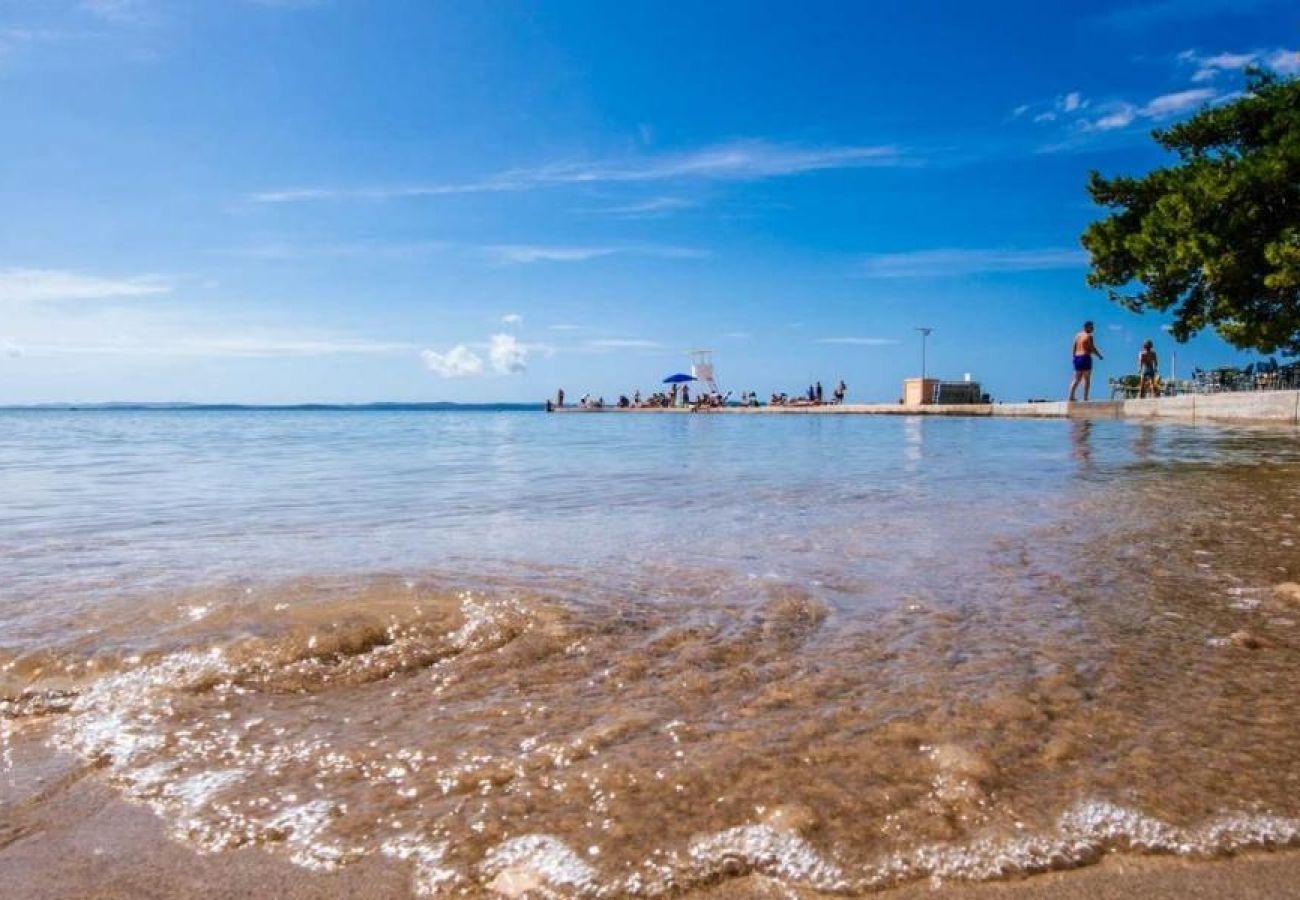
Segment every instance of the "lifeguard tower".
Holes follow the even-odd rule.
[[[689,352],[692,361],[691,370],[692,376],[705,386],[710,393],[722,394],[715,379],[715,372],[712,355],[713,351],[709,349],[700,349]]]

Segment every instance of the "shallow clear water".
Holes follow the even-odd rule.
[[[157,813],[180,842],[211,853],[253,844],[312,869],[340,868],[377,853],[410,868],[413,892],[620,894],[680,891],[756,870],[801,887],[858,893],[923,876],[979,878],[1084,864],[1110,849],[1208,854],[1300,840],[1300,698],[1288,688],[1300,675],[1300,443],[1294,430],[942,418],[379,412],[19,412],[0,412],[0,690],[6,746],[36,738],[96,765],[96,776]],[[10,762],[11,824],[0,848],[30,835]]]

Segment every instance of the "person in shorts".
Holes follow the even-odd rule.
[[[1069,391],[1068,402],[1075,402],[1077,389],[1082,383],[1083,389],[1083,399],[1085,403],[1089,398],[1092,368],[1092,358],[1094,354],[1099,360],[1104,358],[1096,345],[1093,337],[1094,323],[1088,320],[1074,338],[1072,349],[1073,377]]]

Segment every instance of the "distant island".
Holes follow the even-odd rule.
[[[541,409],[541,403],[459,403],[442,401],[436,402],[381,402],[350,404],[309,403],[293,404],[246,404],[224,403],[148,402],[119,402],[89,403],[63,402],[0,406],[0,410],[8,411],[25,410],[48,411],[323,411],[496,411],[532,411]]]

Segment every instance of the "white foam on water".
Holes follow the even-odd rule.
[[[162,785],[161,792],[164,798],[177,804],[182,811],[191,814],[207,806],[210,801],[226,787],[240,781],[246,774],[243,769],[204,772],[177,780],[171,780]]]
[[[170,730],[175,693],[195,684],[211,685],[216,698],[231,688],[228,661],[216,651],[182,652],[105,677],[86,687],[55,725],[55,744],[102,763],[107,776],[127,797],[147,804],[176,836],[205,853],[252,845],[279,848],[295,865],[328,872],[374,852],[413,864],[412,887],[420,896],[439,896],[479,883],[501,893],[520,895],[533,891],[562,896],[659,896],[722,877],[751,872],[824,891],[866,891],[922,879],[978,881],[1086,865],[1110,850],[1197,856],[1300,844],[1300,820],[1261,813],[1230,813],[1188,828],[1176,826],[1134,809],[1099,800],[1078,803],[1059,816],[1054,826],[1038,833],[976,837],[960,843],[934,843],[900,850],[868,864],[851,866],[788,829],[745,823],[694,838],[684,847],[647,847],[634,872],[605,876],[585,858],[554,834],[531,834],[508,839],[460,871],[447,861],[447,841],[410,831],[392,837],[396,821],[355,833],[354,845],[343,846],[331,832],[332,823],[347,813],[346,804],[309,792],[305,798],[275,790],[277,773],[289,765],[310,768],[316,776],[357,775],[378,792],[406,789],[411,774],[432,765],[456,786],[494,758],[476,755],[440,762],[418,750],[398,750],[376,760],[355,759],[319,740],[265,735],[261,717],[239,717],[215,707],[201,724],[213,727]],[[466,649],[493,646],[530,621],[518,602],[483,603],[466,594],[464,623],[448,640]],[[957,747],[926,748],[938,771],[978,782],[986,761]],[[565,768],[578,747],[535,740],[524,755],[548,759],[554,769]],[[271,781],[265,796],[239,803],[222,801],[226,788],[253,776]],[[675,741],[679,724],[675,720],[663,728]]]
[[[760,872],[828,891],[844,890],[848,884],[840,867],[828,861],[797,834],[765,825],[747,825],[733,828],[694,840],[689,849],[689,855],[696,864],[707,869],[732,861],[739,861]]]
[[[489,850],[481,865],[483,872],[498,879],[516,876],[515,883],[521,885],[539,882],[548,886],[567,888],[579,894],[593,893],[597,887],[597,874],[595,869],[559,839],[551,835],[537,834],[512,838]]]
[[[1180,828],[1133,809],[1102,801],[1078,803],[1059,818],[1054,832],[1016,837],[978,839],[962,844],[930,844],[882,861],[855,886],[861,889],[879,888],[922,878],[980,881],[1085,865],[1111,849],[1205,857],[1245,849],[1289,846],[1300,842],[1300,820],[1267,815],[1242,814],[1219,817],[1195,828]]]
[[[323,841],[322,834],[327,828],[336,810],[335,805],[328,800],[317,800],[285,808],[268,820],[267,824],[273,831],[286,833],[285,842],[290,848],[289,860],[305,868],[321,871],[332,871],[345,861],[345,851],[336,844]]]
[[[459,873],[443,864],[448,846],[446,842],[431,842],[413,834],[404,834],[383,842],[381,852],[388,857],[414,863],[412,886],[417,896],[426,897],[436,896],[458,884],[463,879]]]

